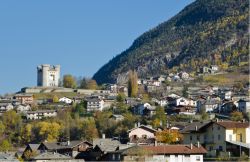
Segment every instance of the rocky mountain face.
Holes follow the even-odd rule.
[[[114,83],[118,78],[125,79],[128,71],[132,69],[137,71],[139,77],[155,76],[166,73],[170,70],[176,68],[174,69],[189,71],[195,71],[203,65],[216,64],[220,66],[236,66],[242,62],[248,62],[249,42],[248,24],[249,16],[249,0],[197,0],[183,9],[180,13],[173,17],[169,20],[146,32],[136,39],[129,48],[111,60],[97,71],[93,77],[98,83]]]

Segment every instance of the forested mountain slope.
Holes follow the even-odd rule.
[[[139,77],[153,76],[166,73],[170,69],[184,69],[187,71],[195,71],[203,65],[216,64],[226,69],[229,66],[237,66],[242,62],[248,62],[248,41],[249,0],[197,0],[183,9],[181,12],[169,20],[161,24],[138,37],[129,48],[111,60],[101,68],[99,70],[93,77],[98,83],[114,83],[118,75],[122,75],[131,69],[137,70]]]

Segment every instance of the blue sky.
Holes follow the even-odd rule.
[[[87,76],[91,77],[98,69],[112,58],[129,47],[135,39],[143,33],[156,26],[160,23],[169,19],[194,0],[159,0],[155,1],[151,0],[85,0],[39,0],[41,1],[27,0],[23,1],[17,0],[0,1],[0,94],[15,92],[26,86],[36,86],[36,66],[43,63],[52,64],[60,64],[62,69],[62,75],[67,74],[71,74],[75,76]]]

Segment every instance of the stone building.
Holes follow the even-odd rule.
[[[50,66],[52,65],[47,64],[43,64],[37,67],[37,86],[50,87],[57,87],[59,86],[60,74],[60,65]]]

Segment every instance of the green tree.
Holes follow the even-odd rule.
[[[3,136],[5,131],[5,126],[1,120],[0,122],[0,136]]]
[[[154,116],[153,117],[153,125],[154,127],[163,126],[163,128],[166,124],[166,118],[167,120],[164,108],[160,106],[157,106],[156,108],[156,112]]]
[[[232,122],[233,121],[241,121],[243,119],[243,115],[242,112],[235,111],[230,114]]]
[[[243,90],[244,86],[242,82],[238,82],[234,83],[233,87],[237,90],[239,91]]]
[[[78,114],[79,116],[83,116],[86,112],[86,106],[87,108],[86,102],[82,102],[77,104],[76,105],[74,109],[74,112]]]
[[[204,120],[208,120],[209,118],[209,117],[208,113],[207,113],[204,105],[203,105],[200,111],[201,119]]]
[[[16,129],[21,122],[21,116],[14,111],[15,110],[11,110],[6,112],[5,112],[2,117],[3,123],[5,126],[7,131],[10,132],[11,132]]]
[[[129,71],[129,75],[128,86],[128,96],[131,97],[137,97],[138,93],[138,84],[137,79],[138,81],[137,72],[135,71]]]
[[[72,75],[68,74],[66,75],[64,75],[63,78],[63,87],[68,88],[76,88],[76,83],[75,79]]]
[[[98,133],[98,131],[96,127],[95,120],[92,118],[85,118],[85,120],[84,118],[80,124],[80,129],[81,139],[85,139],[90,141],[99,136]]]
[[[11,148],[12,147],[10,142],[6,139],[1,142],[0,143],[0,151],[9,151]]]
[[[183,97],[188,98],[188,85],[185,84],[183,87],[182,94]]]
[[[22,138],[21,136],[22,139],[22,142],[25,144],[30,142],[32,137],[32,124],[26,124],[22,130],[21,134]]]
[[[59,99],[57,95],[54,95],[52,101],[53,99],[53,103],[58,103],[59,101]]]
[[[95,80],[91,79],[87,81],[87,89],[90,89],[95,90],[99,87],[98,86]]]
[[[84,79],[83,77],[80,83],[80,88],[85,89],[87,89],[87,78],[84,77]]]
[[[123,93],[119,93],[116,98],[116,101],[122,103],[125,101],[125,95]]]

